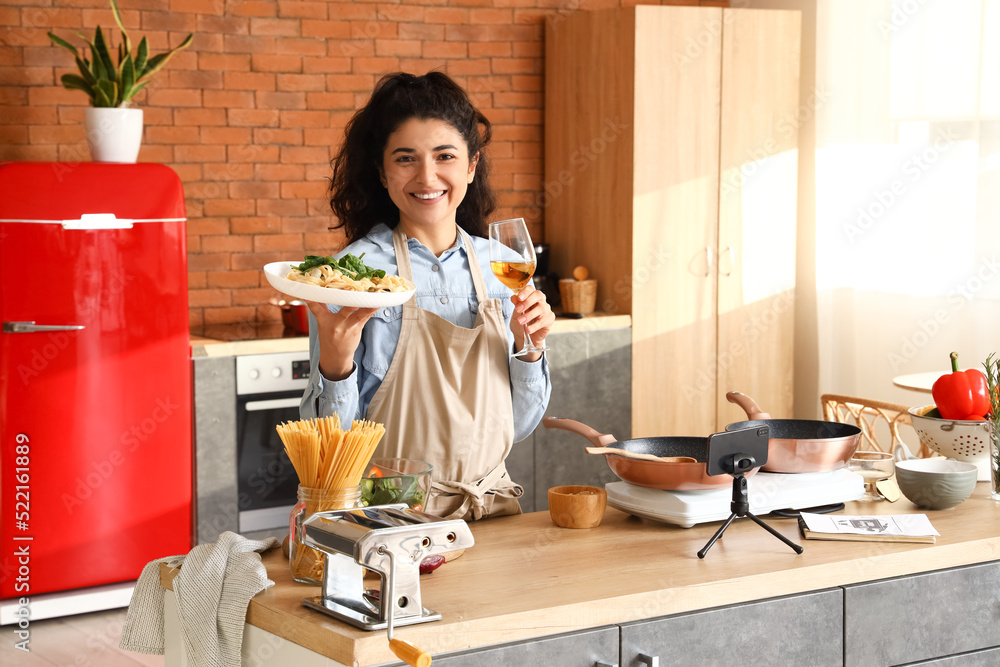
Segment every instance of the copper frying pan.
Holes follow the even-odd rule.
[[[708,438],[680,436],[641,438],[617,442],[612,434],[602,434],[590,427],[574,420],[546,416],[542,422],[545,427],[563,429],[580,435],[587,439],[596,447],[604,447],[660,457],[692,457],[696,462],[670,462],[636,459],[614,454],[604,454],[607,463],[612,472],[622,480],[634,485],[663,490],[699,490],[725,488],[731,487],[733,478],[727,474],[711,476],[707,474]],[[757,469],[752,469],[745,476],[751,476]]]
[[[768,413],[763,412],[752,398],[739,392],[733,391],[726,394],[727,400],[740,406],[746,413],[750,421],[735,422],[726,426],[727,432],[752,426],[767,425],[770,431],[768,450],[768,459],[762,470],[770,472],[795,473],[823,472],[843,468],[857,449],[862,431],[855,425],[818,420],[772,419]]]

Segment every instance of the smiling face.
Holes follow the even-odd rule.
[[[441,120],[412,118],[402,124],[389,136],[383,155],[381,179],[391,199],[400,211],[400,222],[406,235],[419,239],[445,231],[453,235],[456,222],[456,212],[475,174],[477,155],[470,161],[467,144],[459,132],[447,122]]]

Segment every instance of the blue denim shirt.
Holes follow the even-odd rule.
[[[353,372],[348,378],[335,382],[327,380],[319,373],[319,348],[315,321],[310,314],[310,381],[300,406],[301,418],[306,419],[337,413],[344,424],[364,418],[369,404],[383,381],[393,357],[401,329],[402,305],[378,310],[364,327],[360,344],[355,354]],[[438,257],[416,239],[407,239],[414,282],[418,288],[414,297],[419,307],[432,311],[456,325],[471,329],[475,322],[478,306],[467,253],[461,235],[457,235],[455,244]],[[523,440],[530,435],[543,416],[549,401],[551,385],[546,356],[537,362],[526,362],[516,358],[509,359],[515,441]],[[350,253],[358,256],[364,253],[363,261],[371,267],[385,270],[389,276],[397,273],[392,230],[380,223],[365,237],[345,248],[337,257]],[[511,290],[498,281],[489,268],[489,240],[471,236],[484,278],[488,297],[501,299],[509,346],[513,351],[514,339],[509,327],[512,315]]]

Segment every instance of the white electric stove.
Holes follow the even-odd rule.
[[[864,496],[864,483],[862,477],[846,469],[827,472],[787,474],[760,472],[747,478],[750,512],[760,517],[775,510],[792,509],[806,509],[856,500]],[[715,490],[685,491],[669,491],[641,487],[618,481],[606,485],[609,505],[627,513],[653,520],[676,524],[688,529],[698,523],[726,520],[731,513],[732,485]]]

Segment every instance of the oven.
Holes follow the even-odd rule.
[[[298,478],[275,428],[280,422],[299,420],[299,405],[309,379],[309,351],[236,356],[236,407],[238,518],[238,529],[241,534],[287,527],[291,510],[297,499]]]

